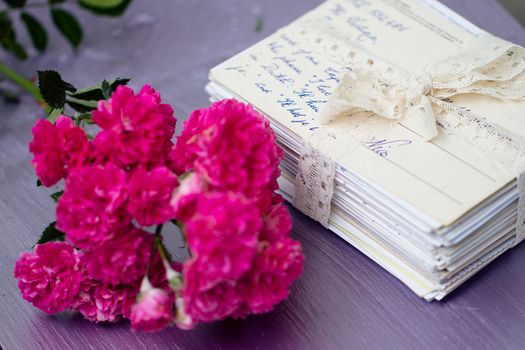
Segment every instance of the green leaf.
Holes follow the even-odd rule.
[[[51,110],[47,117],[47,120],[52,123],[55,123],[59,116],[63,113],[64,109],[62,108],[57,108]]]
[[[22,21],[25,25],[34,46],[39,52],[43,52],[47,48],[48,38],[47,33],[45,29],[41,24],[35,17],[30,14],[26,12],[22,12],[20,16]]]
[[[130,4],[131,0],[77,0],[80,6],[100,15],[113,16],[118,16],[122,14]]]
[[[83,104],[76,103],[70,100],[67,100],[67,105],[77,112],[80,113],[88,113],[97,108],[94,107],[90,107],[86,106]]]
[[[12,27],[12,23],[9,17],[6,12],[0,12],[0,41],[2,41],[8,38],[12,35],[13,29]]]
[[[99,101],[89,100],[85,100],[77,99],[73,97],[69,96],[68,98],[68,102],[70,102],[78,104],[88,108],[94,109],[97,108],[98,102]]]
[[[50,106],[54,108],[63,108],[65,104],[66,100],[66,91],[74,92],[77,89],[72,85],[63,81],[59,73],[51,70],[45,71],[38,71],[39,86],[40,92],[46,103]]]
[[[37,188],[38,187],[41,187],[42,185],[42,184],[41,180],[38,179],[36,183]]]
[[[76,112],[81,113],[91,113],[91,112],[94,108],[85,106],[71,101],[66,101],[67,105]]]
[[[83,89],[79,90],[75,93],[69,95],[72,97],[83,100],[92,100],[97,101],[105,99],[102,89],[102,84],[97,85],[93,86]],[[111,89],[111,95],[119,85],[125,85],[131,80],[126,78],[118,78],[114,80],[109,82]]]
[[[84,113],[86,114],[81,114],[76,117],[75,120],[77,126],[79,126],[83,123],[87,124],[89,125],[94,124],[91,113]]]
[[[28,58],[27,52],[26,51],[23,46],[19,43],[13,38],[9,40],[7,40],[2,42],[2,46],[3,46],[5,50],[11,53],[16,57],[19,59],[24,60]]]
[[[56,228],[56,222],[52,222],[45,228],[36,244],[43,244],[48,242],[57,241],[64,241],[65,237],[65,233],[64,233]]]
[[[109,82],[105,80],[101,84],[86,88],[73,93],[68,93],[66,101],[69,106],[79,113],[86,113],[96,109],[99,101],[108,99],[113,93],[119,85],[124,85],[128,83],[129,79],[118,78]]]
[[[94,8],[102,9],[106,9],[113,8],[123,5],[121,4],[127,1],[123,0],[79,0],[79,3],[85,6],[90,6]]]
[[[111,97],[112,93],[112,89],[109,83],[105,80],[104,79],[101,85],[101,88],[104,99],[107,100]]]
[[[15,92],[8,90],[9,89],[0,88],[0,95],[6,103],[11,103],[16,104],[20,102],[20,100],[18,96]]]
[[[74,48],[78,47],[82,40],[83,34],[81,26],[75,17],[69,12],[63,9],[59,8],[52,8],[51,11],[52,20],[58,29],[63,35],[71,44]]]
[[[99,101],[89,100],[83,100],[74,98],[70,96],[68,96],[67,101],[66,99],[68,105],[76,111],[82,113],[86,113],[91,111],[97,108],[98,102]]]
[[[20,8],[26,5],[26,0],[4,0],[10,7],[19,8]]]
[[[122,85],[126,85],[129,83],[130,79],[128,78],[116,78],[116,79],[110,82],[111,90],[112,88],[112,94],[116,90],[118,86]]]
[[[64,191],[62,190],[60,191],[55,192],[49,196],[53,199],[53,200],[56,204],[62,195],[63,195]]]
[[[13,29],[11,20],[8,15],[4,12],[0,12],[0,43],[3,48],[8,52],[13,54],[18,58],[24,60],[27,58],[27,54],[24,48],[20,45],[16,39],[16,35]]]

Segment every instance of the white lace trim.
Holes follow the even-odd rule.
[[[319,222],[327,228],[331,210],[331,204],[334,190],[335,168],[335,163],[324,155],[317,149],[307,142],[302,149],[299,161],[299,168],[296,177],[295,185],[294,206],[313,219]]]

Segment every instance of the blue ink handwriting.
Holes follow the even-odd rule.
[[[348,18],[347,23],[358,31],[359,35],[357,36],[357,40],[362,42],[368,40],[372,42],[372,43],[376,43],[378,38],[376,34],[370,29],[366,23],[367,21],[364,17],[355,16]]]
[[[373,140],[365,143],[365,146],[372,151],[382,157],[387,157],[391,149],[395,147],[396,148],[406,146],[412,144],[412,141],[408,140],[389,140],[383,139],[381,140]]]
[[[271,92],[272,91],[267,88],[265,83],[258,82],[254,84],[256,85],[255,86],[261,90],[262,92],[267,94]]]

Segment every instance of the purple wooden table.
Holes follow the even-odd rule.
[[[96,326],[71,313],[48,317],[22,300],[11,272],[18,253],[29,248],[53,215],[52,205],[45,191],[36,189],[27,149],[31,127],[40,110],[27,97],[24,104],[17,106],[0,105],[0,222],[2,226],[2,240],[0,246],[0,346],[5,349],[204,349],[208,348],[301,349],[365,348],[370,349],[454,349],[525,348],[525,245],[508,252],[441,303],[429,303],[422,301],[388,273],[340,239],[293,209],[294,236],[302,242],[307,258],[304,276],[294,286],[291,297],[271,314],[251,317],[244,321],[227,321],[201,326],[189,333],[172,328],[154,335],[132,333],[127,322],[109,326]],[[42,57],[35,57],[22,64],[7,60],[31,76],[36,69],[58,68],[67,80],[84,87],[110,76],[133,77],[134,88],[148,82],[161,91],[165,100],[173,104],[180,121],[193,109],[207,105],[207,97],[203,90],[209,68],[259,40],[318,4],[321,0],[206,0],[136,0],[122,19],[103,19],[84,14],[80,16],[86,27],[86,42],[78,52],[72,52],[56,34],[52,40],[50,52]],[[446,4],[476,24],[509,40],[525,45],[525,30],[493,0],[446,0]],[[257,18],[264,18],[264,28],[260,33],[255,30]]]

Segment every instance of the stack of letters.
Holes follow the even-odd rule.
[[[269,118],[286,155],[282,165],[281,189],[286,198],[306,214],[319,221],[397,277],[416,293],[428,300],[441,299],[501,254],[523,239],[523,205],[520,195],[523,191],[523,147],[525,136],[525,60],[523,48],[488,34],[434,0],[328,0],[312,11],[253,46],[212,69],[207,90],[213,100],[231,97],[250,103]]]

